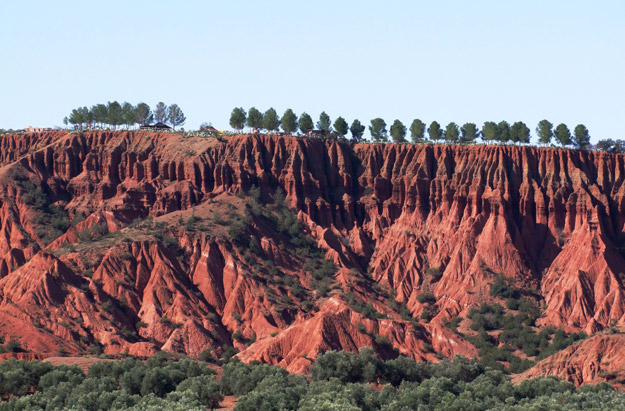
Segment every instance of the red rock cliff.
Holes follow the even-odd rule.
[[[486,300],[493,272],[514,278],[518,287],[538,289],[545,313],[540,325],[555,325],[591,333],[624,320],[625,301],[623,297],[624,155],[516,146],[349,145],[315,139],[251,135],[215,139],[139,132],[90,132],[70,134],[58,133],[1,137],[0,202],[0,314],[9,335],[33,334],[31,349],[45,352],[59,346],[78,352],[95,343],[112,352],[147,354],[161,348],[195,355],[207,348],[234,344],[243,359],[258,359],[302,370],[320,351],[373,345],[382,355],[392,355],[391,346],[412,357],[433,359],[433,353],[475,355],[475,349],[440,323]],[[234,210],[244,211],[246,200],[231,194],[244,193],[256,185],[264,197],[280,188],[319,246],[336,264],[335,284],[327,297],[317,298],[304,264],[305,258],[282,247],[285,238],[260,219],[252,219],[253,232],[264,257],[248,255],[230,241],[226,228],[209,222]],[[41,229],[42,211],[31,204],[25,180],[40,188],[50,201],[67,211],[71,220],[80,215],[87,219],[61,232],[52,244]],[[417,318],[425,308],[416,297],[425,291],[434,293],[439,311],[434,319],[414,325],[402,319],[385,298],[385,288]],[[315,303],[312,309],[283,285],[267,284],[257,270],[270,265],[301,285]],[[366,302],[387,318],[366,318],[340,297],[339,289],[352,292],[356,300]],[[190,215],[207,220],[207,230],[191,233],[175,221],[187,221]],[[424,274],[434,267],[441,273],[433,279]],[[147,217],[142,226],[126,225]]]

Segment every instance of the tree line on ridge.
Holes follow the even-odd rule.
[[[172,104],[168,106],[164,102],[159,102],[153,111],[148,104],[141,102],[135,106],[127,102],[121,104],[117,101],[109,102],[106,104],[97,104],[89,108],[85,106],[77,108],[72,110],[69,116],[64,118],[63,122],[66,126],[68,123],[80,128],[111,126],[115,129],[119,126],[126,125],[124,126],[131,127],[137,124],[143,126],[148,125],[155,121],[158,123],[169,124],[174,128],[184,124],[186,120],[185,115],[177,104]]]
[[[472,144],[480,137],[484,142],[517,143],[530,144],[530,128],[520,120],[512,124],[505,121],[496,122],[486,121],[480,129],[475,123],[466,123],[461,126],[452,121],[444,127],[436,121],[432,121],[429,126],[419,119],[413,120],[408,129],[398,118],[387,128],[387,124],[383,118],[375,118],[370,121],[368,129],[374,142],[381,143],[391,140],[395,143],[407,143],[408,132],[413,144],[443,141],[454,144]],[[291,109],[287,109],[280,118],[273,107],[262,113],[253,106],[247,113],[241,106],[233,109],[230,119],[230,126],[239,132],[246,126],[256,130],[265,130],[269,132],[276,132],[280,130],[289,135],[298,131],[306,135],[316,131],[315,135],[331,138],[344,138],[350,132],[352,142],[361,142],[366,128],[357,118],[350,124],[342,117],[337,117],[333,124],[330,117],[325,111],[320,114],[319,119],[315,124],[311,116],[305,112],[298,117]],[[550,144],[552,139],[564,147],[571,146],[582,149],[588,148],[590,144],[590,135],[586,126],[579,124],[571,131],[566,124],[562,123],[555,126],[547,120],[541,120],[536,128],[536,133],[540,144]]]

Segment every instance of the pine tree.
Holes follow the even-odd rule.
[[[466,123],[460,128],[461,136],[460,141],[463,143],[473,143],[481,133],[475,123]]]
[[[254,107],[253,107],[249,109],[247,117],[247,125],[254,130],[258,130],[262,128],[262,125],[263,115],[259,110]]]
[[[545,144],[549,144],[553,136],[553,133],[552,129],[553,125],[547,120],[541,120],[538,124],[536,131],[540,143]]]
[[[349,130],[349,126],[345,119],[344,118],[339,116],[335,121],[333,126],[336,133],[339,137],[344,137],[347,133]]]
[[[582,149],[586,149],[590,143],[590,139],[589,132],[585,125],[579,123],[574,130],[574,142],[577,148]]]
[[[371,124],[369,127],[369,131],[372,137],[374,142],[387,142],[387,134],[386,125],[385,121],[381,118],[376,118],[371,120]]]
[[[390,128],[390,133],[392,138],[395,143],[405,143],[406,141],[405,137],[406,135],[406,128],[402,122],[400,120],[396,119],[393,123]]]
[[[324,110],[320,115],[319,120],[317,123],[317,128],[323,132],[324,136],[328,136],[332,130],[331,124],[331,120],[328,114],[326,114]]]
[[[572,144],[571,135],[570,131],[566,125],[562,123],[555,128],[554,134],[556,138],[563,147]]]
[[[154,117],[156,122],[159,123],[164,123],[167,121],[168,113],[167,105],[166,104],[162,102],[158,102],[156,106],[154,112]]]
[[[280,125],[280,121],[275,109],[271,108],[264,113],[263,118],[263,128],[269,131],[277,131]]]
[[[361,141],[363,135],[365,130],[365,126],[361,124],[361,123],[358,119],[354,119],[350,127],[350,132],[352,135],[352,140],[357,143],[357,142]]]
[[[244,109],[240,107],[235,107],[232,111],[230,119],[230,126],[234,129],[238,131],[242,130],[246,122],[246,113]]]
[[[180,108],[175,104],[171,104],[168,109],[168,119],[174,130],[177,125],[182,125],[186,122],[186,118],[184,114]]]
[[[450,122],[446,127],[445,132],[445,140],[449,143],[457,143],[459,138],[460,133],[459,130],[458,126],[454,122]]]
[[[313,121],[310,115],[305,112],[300,116],[298,124],[300,131],[305,135],[307,135],[314,127]]]
[[[414,119],[410,127],[411,137],[413,144],[417,144],[421,143],[425,141],[425,134],[426,124],[419,119]]]
[[[428,133],[429,137],[432,141],[436,142],[442,138],[443,136],[443,132],[440,126],[440,125],[437,121],[433,121],[428,128]]]
[[[292,134],[298,127],[298,120],[296,115],[291,109],[287,109],[282,117],[281,121],[281,125],[284,132],[288,134]]]

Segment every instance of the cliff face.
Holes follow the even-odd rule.
[[[513,280],[517,288],[534,290],[544,311],[538,326],[554,325],[591,334],[608,326],[625,322],[624,278],[625,156],[606,153],[505,146],[472,146],[348,145],[314,139],[267,136],[240,136],[217,139],[137,132],[89,132],[74,134],[57,133],[0,137],[0,166],[0,316],[7,323],[5,334],[18,337],[33,351],[48,352],[58,348],[79,353],[90,345],[103,347],[107,352],[151,353],[160,349],[196,354],[211,347],[217,355],[225,345],[235,345],[244,360],[259,359],[301,371],[322,350],[374,346],[384,357],[394,355],[392,347],[415,358],[434,359],[434,353],[475,355],[476,348],[441,324],[489,299],[489,287],[498,273]],[[327,295],[314,290],[315,269],[307,269],[311,258],[296,250],[286,230],[277,229],[271,219],[250,211],[248,194],[258,187],[261,207],[271,210],[272,199],[281,188],[289,205],[327,258],[335,263]],[[250,253],[232,238],[232,231],[223,221],[231,214],[244,215],[257,252]],[[436,310],[431,320],[414,322],[430,304],[418,301],[424,292],[434,293]],[[75,225],[56,224],[56,232],[43,226],[62,216],[64,210]],[[380,316],[363,315],[357,304],[371,306]],[[402,316],[389,300],[393,298],[411,314]],[[32,199],[38,195],[48,202],[43,206]],[[294,283],[304,291],[293,292]]]

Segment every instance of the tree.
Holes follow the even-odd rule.
[[[263,118],[263,128],[269,131],[277,131],[279,127],[280,123],[279,118],[274,108],[270,108],[264,113]]]
[[[614,145],[615,144],[614,140],[610,139],[602,139],[604,140],[599,140],[596,145],[597,148],[603,151],[610,151],[610,150]]]
[[[491,121],[489,121],[484,123],[482,129],[481,133],[483,141],[489,142],[494,141],[498,139],[498,129],[497,124]]]
[[[424,137],[426,126],[420,119],[414,119],[410,127],[411,138],[413,143],[416,144],[421,143],[425,141]]]
[[[350,127],[350,132],[352,135],[352,141],[357,142],[361,141],[363,135],[365,130],[365,126],[361,124],[361,123],[358,119],[354,119]]]
[[[136,122],[136,111],[135,107],[131,104],[127,102],[124,102],[122,106],[122,123],[129,127],[135,124]]]
[[[69,121],[68,117],[67,116],[63,118],[63,123],[66,127],[68,125]]]
[[[314,127],[313,121],[310,115],[305,112],[300,115],[299,122],[298,121],[300,131],[305,135],[309,133]]]
[[[553,125],[547,120],[541,120],[538,124],[536,130],[540,144],[549,144],[553,136],[553,132],[552,129]]]
[[[477,138],[481,134],[475,123],[465,123],[460,129],[461,135],[460,139],[461,143],[473,143]]]
[[[393,123],[390,128],[390,133],[392,138],[395,143],[406,143],[406,139],[405,138],[407,130],[403,123],[400,120],[396,119]]]
[[[442,138],[443,132],[441,128],[439,123],[435,121],[433,121],[428,128],[428,133],[429,137],[431,140],[436,142]]]
[[[332,130],[331,124],[331,120],[328,114],[326,114],[324,110],[320,115],[319,120],[317,123],[317,128],[323,131],[324,136],[328,136],[329,134]]]
[[[166,120],[168,111],[167,110],[167,106],[164,102],[159,102],[156,106],[154,112],[154,117],[156,122],[164,123]]]
[[[73,109],[69,116],[68,120],[70,124],[75,125],[82,124],[82,118],[81,114],[78,109]]]
[[[281,125],[284,132],[288,134],[291,134],[298,129],[298,120],[296,115],[291,109],[287,109],[282,117],[281,121]]]
[[[459,136],[459,129],[455,122],[451,122],[446,126],[445,133],[445,140],[450,143],[454,143],[458,142]]]
[[[501,120],[497,125],[497,138],[500,142],[505,143],[506,143],[511,140],[510,139],[510,126],[508,122],[504,120]]]
[[[247,125],[254,130],[258,130],[262,128],[263,115],[259,110],[254,107],[253,107],[249,109],[247,117]]]
[[[582,124],[578,124],[574,130],[574,142],[577,148],[581,149],[585,149],[589,146],[590,142],[590,138],[588,129]]]
[[[94,117],[94,121],[100,124],[100,126],[108,121],[108,109],[106,105],[102,104],[98,104],[94,106],[93,106],[91,110],[93,113]]]
[[[572,144],[571,135],[570,131],[566,125],[562,123],[555,128],[554,134],[556,138],[562,146],[566,146]]]
[[[78,110],[80,110],[83,117],[83,121],[84,123],[92,125],[94,121],[94,115],[92,111],[85,106],[83,106],[83,107]]]
[[[517,121],[511,126],[510,131],[510,137],[511,141],[516,142],[524,143],[526,144],[530,142],[530,130],[525,123],[521,122],[522,121]]]
[[[385,121],[381,118],[376,118],[371,120],[371,124],[369,127],[369,131],[372,137],[375,142],[387,142],[387,134],[386,125]]]
[[[172,124],[174,131],[176,126],[185,124],[186,118],[184,114],[181,109],[176,105],[178,104],[171,104],[173,105],[169,106],[168,113],[168,121]]]
[[[344,137],[347,133],[349,130],[349,126],[345,119],[344,118],[339,116],[335,121],[333,126],[335,131],[339,137]]]
[[[153,115],[149,106],[149,105],[141,101],[136,107],[135,114],[135,121],[141,125],[146,125],[150,124],[153,120]]]
[[[108,114],[106,122],[111,125],[115,128],[123,122],[122,108],[120,104],[116,101],[112,102],[108,102],[107,106],[107,110]]]
[[[235,107],[232,111],[230,119],[230,125],[234,130],[240,131],[244,126],[246,122],[246,113],[244,109],[240,107]]]

